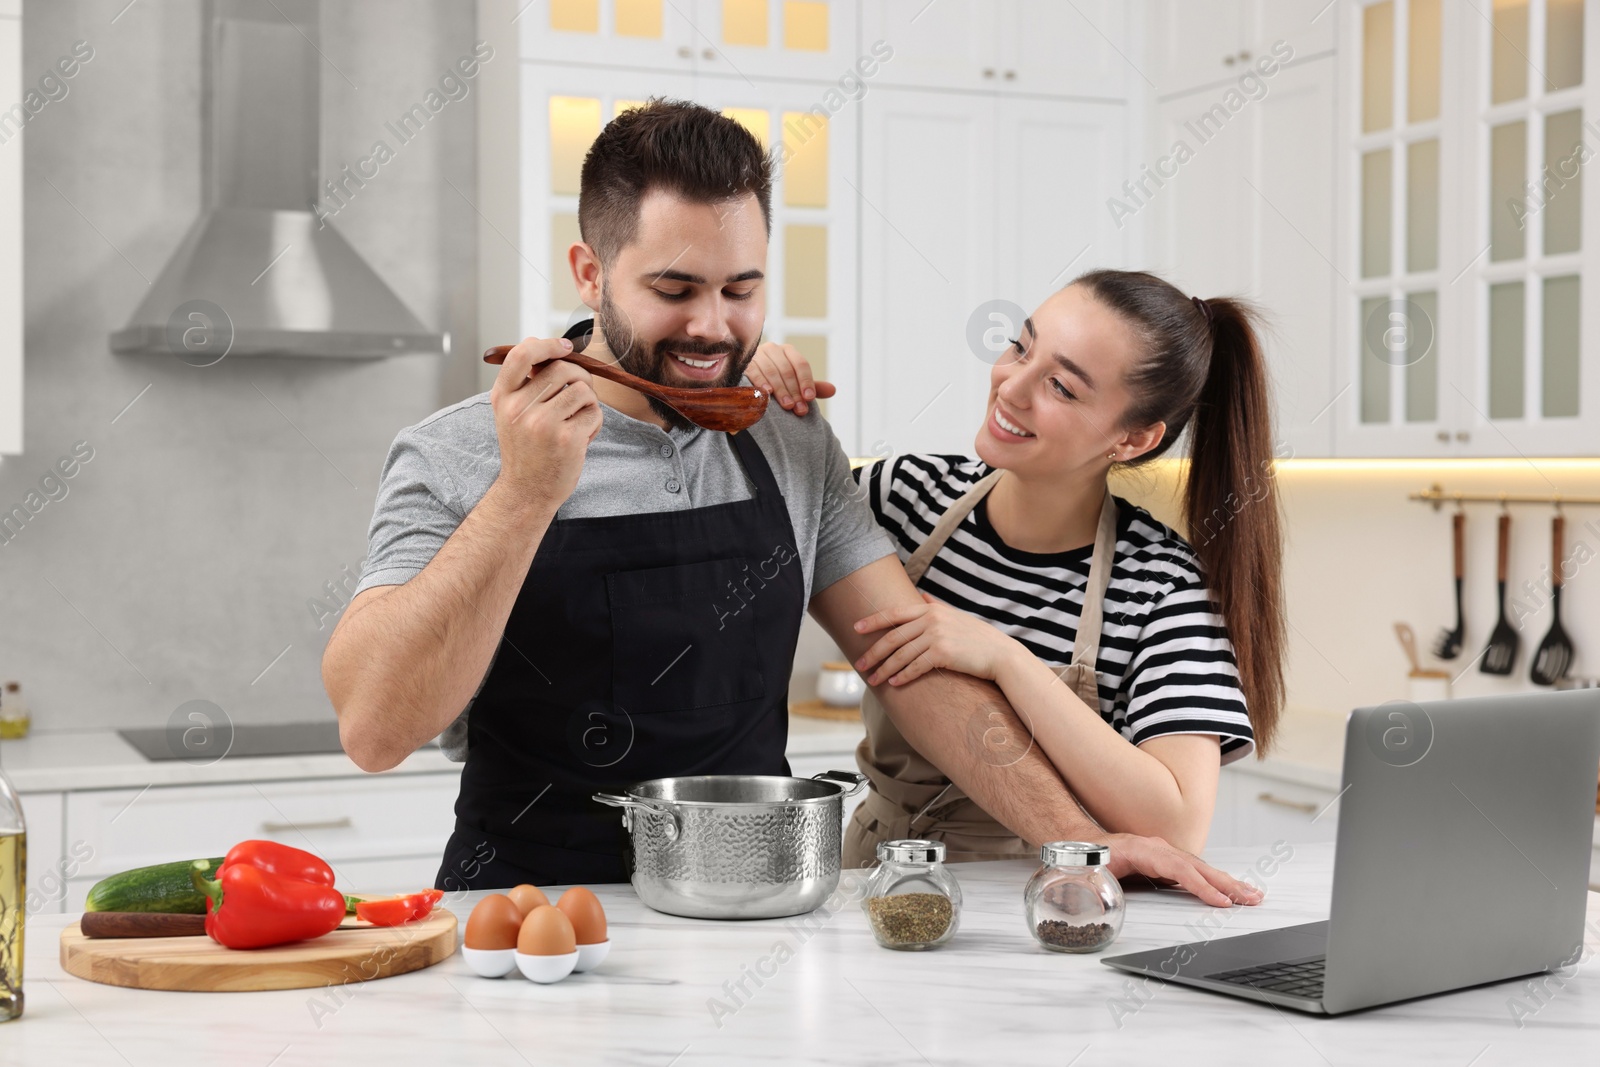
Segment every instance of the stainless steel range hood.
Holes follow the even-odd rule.
[[[111,335],[111,349],[118,354],[186,355],[178,346],[190,321],[229,333],[215,340],[215,355],[256,356],[372,358],[407,353],[448,354],[449,335],[428,331],[334,227],[334,222],[312,210],[319,197],[320,107],[319,0],[211,0],[205,6],[202,54],[203,211],[124,329]],[[359,179],[345,176],[341,199],[359,195]],[[196,307],[205,312],[204,319],[188,315]],[[227,321],[214,322],[218,308]]]

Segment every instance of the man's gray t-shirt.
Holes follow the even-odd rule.
[[[422,570],[490,487],[500,471],[499,448],[490,396],[485,392],[446,408],[399,432],[386,460],[370,530],[367,557],[356,592],[377,586],[403,584]],[[726,434],[695,428],[665,430],[602,405],[602,428],[590,444],[575,490],[557,512],[556,520],[694,509],[749,498],[754,490]],[[835,434],[815,409],[801,418],[773,404],[763,419],[748,430],[774,473],[792,522],[808,603],[813,595],[861,567],[895,552],[892,542],[874,520]],[[467,707],[440,737],[441,748],[451,760],[465,761]]]

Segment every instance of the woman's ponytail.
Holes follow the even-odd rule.
[[[1128,374],[1127,385],[1134,398],[1123,422],[1131,428],[1166,423],[1163,441],[1132,463],[1144,463],[1168,451],[1188,426],[1191,450],[1183,500],[1188,535],[1232,642],[1259,755],[1268,752],[1284,703],[1285,616],[1282,598],[1282,520],[1273,471],[1273,445],[1267,375],[1250,308],[1238,300],[1189,298],[1163,279],[1141,272],[1095,271],[1074,281],[1134,325],[1145,345],[1145,358]]]
[[[1190,429],[1190,455],[1184,497],[1187,532],[1230,632],[1259,750],[1266,752],[1272,740],[1284,699],[1285,618],[1282,600],[1282,523],[1274,476],[1270,397],[1265,365],[1249,310],[1232,299],[1205,300],[1211,338],[1209,366],[1196,403]]]

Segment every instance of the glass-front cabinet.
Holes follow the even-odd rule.
[[[1344,391],[1336,449],[1345,455],[1484,456],[1592,455],[1600,452],[1600,436],[1583,428],[1600,414],[1600,338],[1582,316],[1584,275],[1595,283],[1593,185],[1583,174],[1600,141],[1584,118],[1596,112],[1584,57],[1598,28],[1586,23],[1583,0],[1500,0],[1480,6],[1432,0],[1380,0],[1347,4],[1341,42],[1344,74],[1341,106],[1344,305],[1337,334]]]
[[[538,0],[525,6],[517,17],[523,59],[589,64],[638,70],[723,75],[735,78],[842,76],[855,61],[858,3],[835,0]]]
[[[857,109],[833,101],[825,87],[805,82],[711,78],[681,73],[673,75],[524,62],[521,77],[521,250],[520,318],[525,332],[556,337],[588,310],[581,305],[567,260],[568,248],[580,239],[577,213],[580,171],[586,152],[606,122],[653,96],[690,99],[722,112],[747,127],[778,160],[766,274],[766,340],[792,343],[808,358],[817,376],[840,384],[839,396],[818,404],[843,439],[856,422],[859,393],[855,361],[856,299],[853,285],[857,211],[851,183],[856,173]]]

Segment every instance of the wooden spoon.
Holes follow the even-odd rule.
[[[763,417],[769,398],[766,392],[751,386],[695,388],[664,386],[627,373],[616,366],[573,351],[559,358],[573,362],[597,376],[627,387],[661,401],[694,424],[710,430],[736,433],[753,425]],[[513,346],[503,345],[489,348],[483,356],[485,363],[501,364]]]

